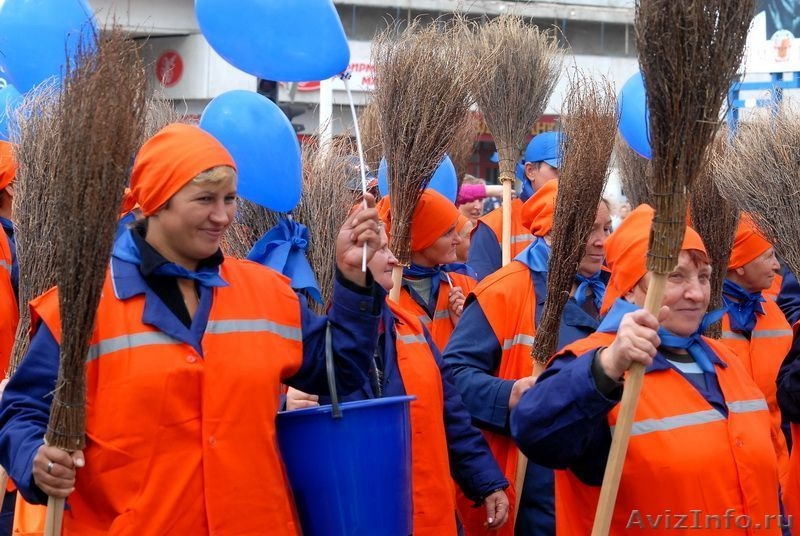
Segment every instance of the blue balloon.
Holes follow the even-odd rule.
[[[458,189],[456,169],[448,155],[445,155],[435,171],[428,185],[428,187],[448,198],[451,202],[455,203]]]
[[[649,127],[649,115],[643,78],[641,73],[637,73],[628,79],[622,88],[619,97],[619,132],[632,149],[649,160],[652,156]]]
[[[243,90],[233,90],[222,94],[213,99],[204,110],[199,123],[202,128],[217,138],[231,154],[237,166],[238,176],[238,192],[242,197],[276,212],[289,212],[295,208],[300,199],[302,188],[300,147],[293,127],[288,119],[276,104],[265,97],[254,92]]]
[[[0,51],[17,88],[21,93],[25,93],[38,84],[54,76],[58,81],[63,75],[68,56],[73,59],[79,43],[83,42],[90,47],[92,36],[96,29],[93,12],[86,0],[6,0],[0,4]]]
[[[9,127],[9,123],[13,112],[21,101],[22,96],[13,85],[8,84],[0,90],[0,140],[8,141],[10,132]]]
[[[313,81],[327,79],[346,70],[350,59],[350,50],[342,25],[332,0],[242,0],[235,2],[228,0],[195,0],[195,10],[201,31],[213,49],[228,62],[239,69],[263,79],[282,81]]]
[[[455,204],[457,193],[457,175],[456,170],[449,156],[445,155],[435,170],[427,187],[436,191],[449,199]],[[389,195],[388,178],[388,166],[384,157],[382,158],[378,170],[378,188],[382,196]]]

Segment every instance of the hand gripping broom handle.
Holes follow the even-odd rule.
[[[607,536],[609,532],[632,427],[635,412],[643,381],[644,367],[640,364],[634,363],[628,371],[625,381],[619,412],[614,430],[591,536]],[[651,272],[651,278],[645,300],[645,309],[654,315],[658,314],[663,299],[667,275]]]
[[[500,178],[503,187],[502,214],[502,266],[505,266],[511,262],[511,216],[512,188],[515,178],[513,174],[507,173],[501,173]]]

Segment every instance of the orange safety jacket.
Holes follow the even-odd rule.
[[[16,331],[19,320],[18,303],[14,291],[11,278],[11,273],[13,261],[11,247],[5,233],[0,230],[0,302],[2,306],[0,310],[0,373],[3,377],[7,374]]]
[[[400,305],[407,310],[415,315],[429,331],[434,343],[440,351],[443,351],[455,327],[450,317],[449,299],[450,285],[445,281],[440,281],[439,290],[435,310],[432,319],[428,314],[426,310],[415,300],[404,285],[400,294]],[[466,297],[476,285],[475,279],[467,275],[451,272],[447,272],[448,276],[456,287],[460,287]]]
[[[758,388],[726,346],[719,341],[704,339],[712,349],[728,366],[715,365],[717,379],[728,408],[727,419],[709,404],[691,383],[673,368],[646,372],[636,412],[609,535],[618,535],[639,532],[650,534],[684,534],[690,527],[693,534],[759,535],[780,533],[777,461],[770,437],[771,422],[766,402]],[[559,536],[584,536],[590,534],[600,488],[586,485],[569,470],[556,470],[556,523]],[[609,346],[614,341],[615,333],[597,333],[564,348],[563,352],[580,356],[597,348]],[[608,414],[608,422],[613,431],[619,409],[618,405]]]
[[[762,292],[763,296],[776,300],[780,292],[782,286],[783,278],[782,274],[776,274],[770,287]]]
[[[202,353],[143,322],[144,294],[121,300],[115,297],[111,276],[107,274],[86,366],[86,466],[78,471],[76,488],[69,498],[70,509],[64,513],[65,535],[228,535],[300,535],[286,476],[276,444],[274,419],[278,410],[280,382],[298,372],[302,361],[301,315],[298,300],[284,278],[256,264],[227,258],[219,271],[221,276],[235,285],[214,288],[209,320],[202,340]],[[33,314],[41,318],[59,342],[61,333],[56,289],[32,301]]]
[[[511,252],[511,259],[513,259],[529,245],[530,245],[534,238],[529,229],[522,224],[522,209],[523,201],[518,198],[513,198],[511,205],[511,238],[510,242]],[[479,222],[485,224],[494,234],[497,238],[498,243],[502,246],[502,206],[479,218]]]
[[[457,531],[455,519],[455,489],[451,477],[444,419],[444,397],[441,375],[419,320],[412,314],[391,301],[387,301],[395,318],[397,359],[399,370],[406,393],[417,397],[410,405],[413,507],[413,536],[440,536],[455,535]]]
[[[529,268],[521,262],[514,261],[485,279],[472,291],[503,349],[499,368],[494,374],[500,379],[515,380],[532,375],[533,369],[531,350],[535,334],[536,295]],[[484,430],[483,432],[497,462],[510,484],[506,491],[511,506],[516,504],[516,473],[519,451],[510,436]],[[514,536],[513,512],[509,515],[509,520],[501,529],[489,531],[485,526],[485,512],[472,507],[471,501],[459,492],[457,504],[459,516],[468,536],[481,535]],[[496,292],[486,290],[498,285],[514,291]]]
[[[735,353],[747,372],[761,390],[768,404],[773,424],[772,438],[779,465],[779,471],[782,487],[787,484],[789,461],[789,455],[785,437],[781,427],[781,413],[777,400],[777,379],[779,368],[791,347],[793,339],[792,329],[781,310],[772,298],[766,297],[762,305],[765,314],[756,314],[756,323],[749,340],[741,333],[731,330],[729,315],[725,314],[722,320],[722,342]]]

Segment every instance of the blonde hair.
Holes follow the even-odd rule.
[[[192,179],[191,183],[206,185],[218,185],[231,179],[235,185],[237,178],[236,170],[229,166],[221,165],[223,166],[217,166],[202,172]]]

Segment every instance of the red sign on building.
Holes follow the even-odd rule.
[[[155,67],[156,71],[156,78],[163,87],[168,88],[175,86],[181,80],[183,73],[183,60],[179,53],[173,50],[169,50],[164,52],[157,58]]]

